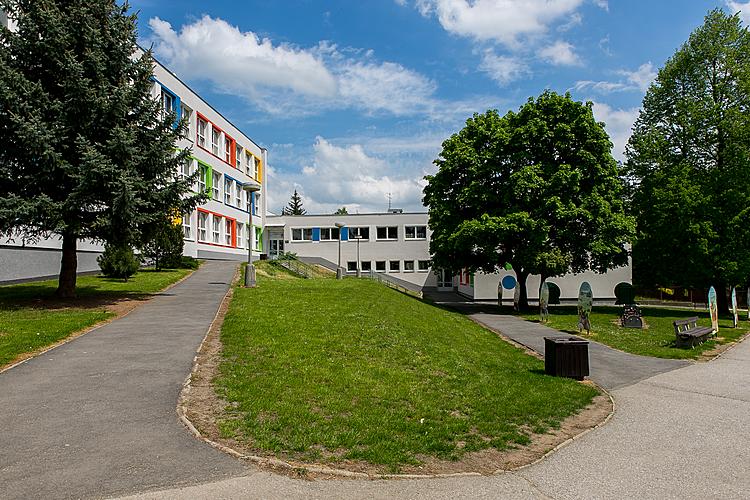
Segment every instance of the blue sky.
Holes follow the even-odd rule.
[[[387,193],[391,193],[395,207],[421,211],[422,178],[436,169],[432,164],[444,139],[460,129],[470,115],[493,107],[503,113],[547,89],[571,92],[575,99],[593,101],[596,118],[605,123],[615,145],[613,153],[619,160],[645,91],[660,67],[701,23],[709,8],[721,7],[750,19],[750,3],[720,0],[390,0],[330,1],[292,0],[268,2],[132,0],[132,8],[139,11],[139,34],[143,45],[153,45],[157,57],[255,141],[269,150],[269,210],[279,211],[296,187],[309,212],[326,213],[346,205],[350,212],[382,211],[388,206]]]

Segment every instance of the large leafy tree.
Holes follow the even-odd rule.
[[[62,260],[57,294],[62,297],[74,297],[77,265],[76,250],[79,239],[91,239],[117,246],[134,245],[140,238],[141,229],[175,212],[192,209],[201,196],[185,196],[194,180],[174,178],[180,164],[187,159],[188,151],[175,151],[175,143],[185,126],[174,127],[175,115],[161,111],[160,105],[150,97],[154,62],[149,51],[142,52],[136,44],[135,15],[128,15],[128,7],[113,0],[0,0],[0,6],[18,25],[13,32],[0,27],[0,103],[3,118],[0,125],[0,233],[29,241],[54,234],[62,238]]]
[[[440,156],[435,162],[439,169],[435,175],[427,176],[428,183],[424,190],[424,202],[429,208],[430,226],[433,232],[430,248],[435,266],[452,270],[464,268],[492,273],[509,262],[517,274],[521,288],[521,307],[528,307],[526,281],[530,274],[540,274],[543,278],[591,269],[600,272],[627,263],[628,254],[626,246],[633,233],[634,221],[624,213],[623,184],[618,174],[618,167],[611,154],[612,145],[603,125],[594,120],[591,103],[576,102],[569,96],[548,91],[524,104],[518,112],[509,112],[502,117],[494,109],[470,118],[463,129],[445,141]]]
[[[643,285],[676,285],[698,287],[717,286],[720,309],[727,311],[726,286],[746,284],[750,276],[750,136],[750,35],[737,15],[731,16],[718,9],[709,12],[703,25],[693,32],[686,43],[666,62],[644,98],[643,107],[626,150],[626,171],[632,181],[632,206],[637,218],[638,235],[633,248],[634,273],[637,282]]]

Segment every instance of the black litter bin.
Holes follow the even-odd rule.
[[[578,380],[582,380],[589,375],[589,368],[588,341],[573,337],[545,337],[545,373],[549,375],[572,378]]]

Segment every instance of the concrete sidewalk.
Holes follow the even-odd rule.
[[[579,499],[586,498],[609,499],[703,499],[707,498],[746,499],[750,490],[750,368],[750,342],[743,342],[713,362],[694,364],[653,377],[613,391],[618,410],[608,424],[584,435],[537,464],[517,471],[489,477],[463,477],[440,479],[373,481],[332,480],[305,481],[264,472],[253,472],[246,476],[187,488],[156,491],[132,497],[141,500],[166,499],[407,499]]]
[[[0,375],[0,486],[0,498],[81,498],[100,497],[162,487],[193,484],[245,473],[245,468],[241,463],[194,438],[179,422],[175,410],[177,400],[183,381],[190,372],[195,352],[208,329],[228,288],[237,264],[229,262],[207,262],[186,280],[139,307],[126,316],[12,369]]]

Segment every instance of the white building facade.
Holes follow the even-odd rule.
[[[251,247],[253,258],[258,258],[263,250],[263,227],[265,222],[266,190],[264,172],[267,161],[267,152],[241,131],[159,62],[155,62],[153,82],[151,93],[153,98],[159,101],[164,110],[174,112],[178,121],[184,117],[189,125],[184,138],[179,140],[175,146],[181,149],[191,149],[191,157],[174,175],[186,176],[198,171],[198,179],[194,186],[195,191],[204,190],[210,194],[210,200],[188,214],[184,214],[179,221],[183,228],[185,240],[185,255],[200,258],[245,260]],[[54,235],[48,238],[26,243],[20,236],[12,238],[0,238],[0,282],[6,282],[57,275],[60,267],[61,240]],[[99,268],[96,259],[104,249],[98,242],[78,241],[78,272],[96,272]],[[0,10],[0,23],[12,29],[14,23]],[[260,186],[260,191],[254,193],[246,192],[242,187],[251,183]],[[252,212],[252,226],[248,222]]]

